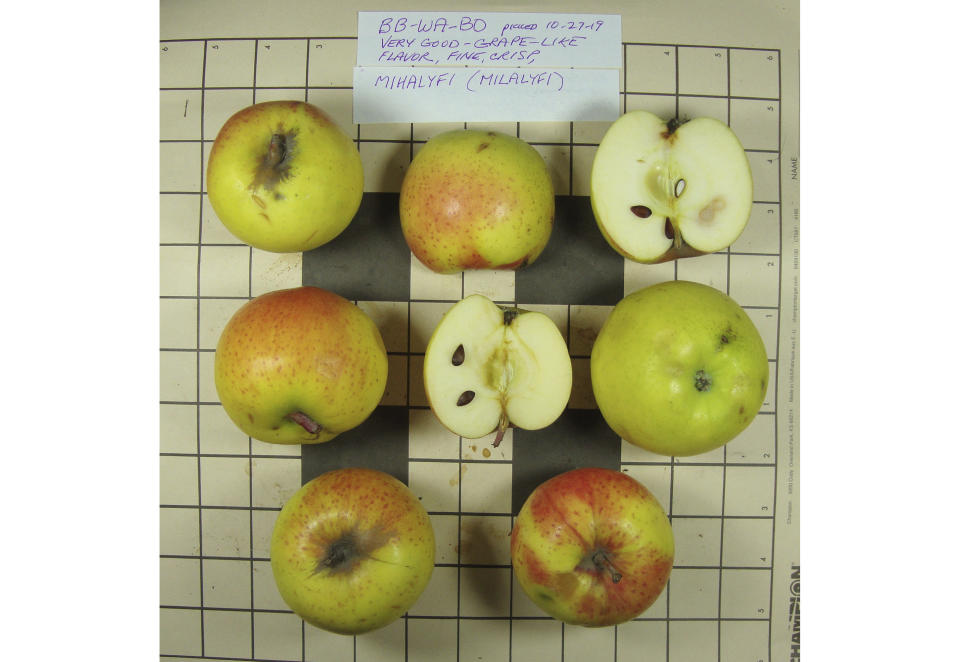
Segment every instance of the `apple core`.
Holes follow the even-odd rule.
[[[553,422],[565,408],[572,384],[572,368],[565,341],[554,322],[542,313],[522,310],[515,306],[500,306],[481,295],[471,295],[454,305],[443,317],[431,336],[424,358],[424,383],[430,406],[441,423],[459,436],[476,439],[496,431],[493,447],[498,447],[511,425],[526,429],[539,429]]]

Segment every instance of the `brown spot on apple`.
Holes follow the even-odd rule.
[[[574,572],[566,572],[557,575],[555,586],[557,593],[562,600],[568,600],[575,594],[579,584],[579,580]]]
[[[488,148],[490,144],[488,142],[484,142],[480,144],[479,144],[476,151],[478,153]]]
[[[716,215],[726,207],[725,199],[721,196],[716,196],[705,206],[701,209],[698,215],[699,220],[704,223],[711,223],[714,219]]]

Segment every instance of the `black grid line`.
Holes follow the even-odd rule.
[[[201,435],[200,424],[200,406],[198,401],[196,409],[197,427],[197,492],[198,506],[202,505],[202,461],[199,456]],[[202,200],[200,210],[200,219],[198,230],[197,270],[196,275],[197,293],[199,296],[202,270],[202,249],[198,247],[202,239]],[[199,564],[199,581],[200,607],[204,607],[204,565],[202,560]],[[203,527],[202,516],[197,516],[199,552],[203,555]],[[201,86],[205,86],[207,41],[203,41],[203,59],[201,73]],[[204,619],[201,614],[200,624],[201,655],[205,654],[205,646],[206,636]],[[198,351],[196,358],[196,369],[197,377],[196,390],[199,402],[201,372],[200,355]],[[204,137],[203,115],[205,108],[205,92],[201,90],[201,118],[200,129],[201,145]],[[198,304],[196,323],[196,346],[199,350],[201,333],[199,317],[200,313]],[[200,152],[200,183],[199,190],[204,190],[203,175],[203,150],[201,146]]]

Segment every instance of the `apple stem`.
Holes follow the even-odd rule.
[[[593,554],[592,560],[595,565],[600,568],[607,571],[610,575],[613,583],[619,583],[622,579],[622,574],[616,570],[609,558],[604,550],[599,550]]]
[[[496,448],[498,447],[505,435],[506,430],[509,426],[509,420],[505,415],[501,415],[497,430],[497,434],[493,443],[493,447]]]
[[[299,412],[294,412],[288,415],[289,418],[298,424],[311,434],[317,434],[323,427],[306,414],[298,411]]]

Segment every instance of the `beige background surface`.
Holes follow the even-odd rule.
[[[472,559],[466,548],[454,549],[463,532],[495,537],[510,530],[498,486],[509,485],[510,438],[494,457],[501,464],[457,464],[475,458],[470,447],[442,435],[424,414],[411,429],[411,456],[450,463],[411,462],[411,487],[439,512],[479,510],[496,516],[435,516],[441,566],[413,616],[446,610],[458,619],[409,618],[381,632],[357,639],[331,636],[301,624],[274,595],[265,545],[277,509],[299,484],[299,448],[275,448],[241,437],[218,410],[210,373],[213,346],[225,320],[247,297],[301,283],[300,255],[278,256],[239,246],[211,212],[201,189],[199,159],[224,119],[249,99],[249,77],[242,66],[260,39],[355,37],[357,10],[398,11],[403,3],[270,2],[160,2],[160,38],[169,49],[161,54],[161,249],[160,643],[162,659],[487,660],[766,660],[784,662],[790,657],[792,575],[799,562],[798,322],[796,257],[799,223],[798,154],[798,2],[728,1],[550,3],[549,11],[620,13],[629,58],[653,56],[660,48],[715,47],[748,71],[752,48],[775,53],[779,61],[778,146],[749,120],[736,127],[742,139],[763,146],[751,156],[765,196],[754,214],[778,213],[780,234],[774,235],[753,219],[732,255],[706,256],[661,268],[624,263],[625,290],[664,278],[684,277],[740,292],[764,335],[777,379],[763,408],[769,415],[723,451],[692,463],[659,463],[625,444],[621,462],[672,507],[677,538],[702,543],[686,545],[671,583],[672,604],[658,603],[643,618],[615,629],[585,630],[548,621],[516,591],[503,555]],[[405,165],[391,141],[409,139],[410,125],[353,126],[348,89],[330,93],[312,86],[349,85],[350,46],[334,56],[331,77],[307,81],[309,97],[330,110],[347,131],[360,138],[369,191],[397,191]],[[603,125],[573,126],[580,147],[567,150],[568,124],[510,126],[533,142],[553,167],[558,193],[586,194],[593,144],[603,135]],[[508,301],[513,294],[511,275],[475,273],[441,279],[414,266],[410,291],[425,301],[478,290]],[[303,82],[287,89],[282,46],[290,46],[289,62],[298,68],[309,41],[281,41],[258,78],[257,101],[304,93]],[[574,353],[589,352],[589,338],[609,311],[601,307],[545,309],[560,322]],[[219,75],[223,90],[201,89],[195,66],[206,44],[218,39],[238,52],[217,71],[208,56],[208,81]],[[411,349],[423,343],[443,306],[419,300],[403,326]],[[430,1],[409,6],[417,10],[544,11],[543,3],[463,3]],[[773,553],[770,574],[758,587],[749,556],[756,540],[768,541]],[[627,109],[652,103],[654,111],[672,106],[677,89],[629,99]],[[416,383],[388,388],[387,403],[416,403]],[[357,302],[377,320],[396,320],[391,302]],[[466,497],[459,502],[438,465],[459,473]],[[726,507],[722,533],[712,526],[718,496]],[[629,89],[657,84],[653,75],[624,82]],[[425,140],[438,126],[414,125],[415,140]],[[590,408],[590,396],[580,388],[571,404]],[[735,101],[749,119],[751,94]],[[202,200],[199,227],[195,210],[197,192]],[[775,465],[759,460],[773,450]],[[457,566],[487,561],[490,568]],[[725,563],[715,567],[720,544]]]

